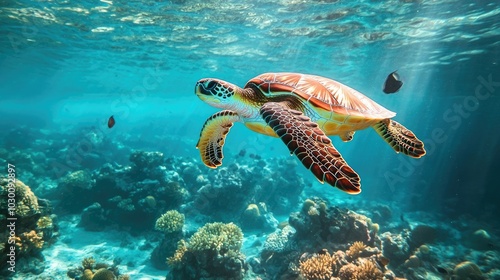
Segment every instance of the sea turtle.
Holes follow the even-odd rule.
[[[338,135],[344,141],[351,141],[355,131],[371,127],[396,151],[415,158],[421,158],[425,153],[424,144],[409,130],[392,119],[396,114],[388,110],[354,89],[333,80],[319,76],[295,73],[264,73],[250,80],[243,88],[219,79],[207,78],[199,80],[195,87],[195,93],[199,98],[212,106],[225,109],[212,115],[204,123],[197,146],[204,164],[211,168],[216,168],[222,164],[223,155],[222,151],[226,136],[235,121],[243,122],[249,129],[262,134],[281,138],[292,154],[296,155],[307,169],[311,171],[321,183],[325,182],[348,193],[355,194],[360,192],[360,177],[345,161],[326,135]]]

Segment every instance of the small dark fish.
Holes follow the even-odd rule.
[[[244,157],[246,153],[246,151],[247,150],[243,149],[241,150],[240,151],[238,155],[241,157]]]
[[[383,90],[383,92],[387,94],[396,93],[402,87],[403,83],[400,79],[399,74],[398,76],[397,71],[395,71],[390,74],[387,77],[384,83]]]
[[[317,254],[319,255],[323,255],[329,252],[328,251],[327,249],[322,249],[318,251]]]
[[[442,274],[448,274],[448,270],[447,269],[440,266],[437,266],[435,267],[438,272]]]
[[[387,266],[389,264],[390,260],[388,258],[381,256],[378,260],[381,265],[383,266]]]
[[[108,128],[112,128],[115,124],[115,120],[113,114],[108,120]]]

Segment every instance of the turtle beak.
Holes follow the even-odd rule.
[[[195,86],[195,93],[202,101],[213,104],[218,104],[222,102],[219,99],[214,97],[210,90],[207,89],[205,85],[206,79],[197,82]]]
[[[199,81],[196,83],[195,90],[195,94],[199,96],[202,95],[211,95],[210,91],[208,91],[204,88],[204,84],[203,81]]]

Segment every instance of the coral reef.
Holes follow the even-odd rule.
[[[46,200],[40,199],[31,191],[30,187],[26,185],[20,180],[10,180],[4,177],[0,177],[0,209],[8,210],[0,216],[0,223],[6,230],[0,231],[0,251],[4,252],[0,257],[0,277],[8,275],[14,271],[6,270],[7,266],[14,267],[15,271],[31,272],[35,274],[38,274],[44,271],[42,250],[54,243],[58,236],[58,228],[56,220],[56,216],[52,214],[52,208],[50,203]],[[14,259],[13,265],[8,263]]]
[[[171,267],[171,272],[168,274],[167,279],[236,279],[243,279],[247,268],[244,255],[239,252],[243,241],[243,234],[240,228],[231,223],[227,224],[221,223],[208,223],[202,227],[190,238],[189,242],[181,241],[178,244],[178,249],[167,261]]]
[[[386,265],[385,259],[378,250],[374,250],[365,257],[356,257],[348,256],[346,252],[338,251],[331,256],[327,250],[324,250],[320,253],[309,255],[306,260],[300,260],[299,271],[300,276],[304,279],[311,280],[336,279],[345,280],[371,280],[394,279],[394,274],[384,266]]]
[[[411,230],[410,235],[409,243],[410,245],[410,249],[413,250],[424,244],[430,244],[434,242],[438,236],[438,230],[435,228],[428,225],[421,224],[416,226]]]
[[[126,280],[130,279],[129,275],[125,274],[120,274],[116,264],[110,265],[103,263],[96,263],[95,259],[91,255],[90,257],[84,258],[81,263],[81,266],[75,267],[70,267],[67,272],[67,276],[71,279],[88,280]]]
[[[374,246],[379,241],[377,236],[371,236],[371,220],[367,217],[348,210],[332,207],[327,208],[325,202],[318,198],[311,198],[304,202],[301,212],[296,212],[291,214],[289,220],[289,224],[297,230],[296,239],[298,243],[303,243],[304,247],[335,249],[345,249],[346,244],[350,244],[357,241],[360,241],[370,246]]]
[[[183,180],[174,169],[169,169],[164,165],[171,164],[175,167],[175,163],[168,163],[161,152],[134,151],[130,156],[130,166],[125,166],[107,163],[97,170],[93,172],[82,170],[70,173],[60,179],[57,188],[47,193],[48,196],[58,201],[58,208],[65,212],[78,213],[83,210],[81,226],[92,231],[98,231],[103,230],[105,226],[115,226],[131,228],[135,231],[148,230],[156,217],[171,209],[179,207],[190,195],[186,189]]]
[[[81,217],[80,221],[78,225],[84,228],[89,231],[100,231],[104,230],[107,225],[109,224],[106,216],[105,215],[105,211],[99,203],[95,202],[95,203],[89,206],[82,211]]]
[[[289,225],[277,230],[268,236],[261,254],[261,265],[267,275],[280,275],[288,279],[295,279],[299,274],[306,279],[329,279],[337,277],[341,279],[371,279],[368,277],[377,277],[372,279],[392,278],[394,274],[386,268],[388,261],[381,253],[381,243],[375,231],[370,231],[371,223],[369,218],[351,211],[334,207],[328,207],[323,200],[316,198],[305,199],[300,212],[290,214]],[[287,264],[295,264],[296,268]],[[350,275],[355,278],[350,278],[345,275]]]
[[[491,249],[492,248],[491,243],[492,243],[492,239],[490,235],[487,231],[482,229],[478,229],[472,233],[465,236],[464,239],[464,244],[469,247],[476,250],[482,250],[482,251]]]
[[[243,233],[239,227],[232,223],[227,224],[219,223],[208,223],[197,231],[190,239],[188,248],[194,252],[202,252],[206,250],[211,250],[224,254],[229,251],[239,251],[241,247],[243,239]]]
[[[177,250],[178,242],[182,242],[183,234],[182,230],[184,223],[184,215],[175,210],[170,210],[157,219],[155,229],[163,232],[163,238],[158,245],[153,251],[151,255],[151,260],[154,266],[158,269],[166,270],[168,267],[165,261],[167,257],[172,255]]]
[[[263,202],[258,204],[250,203],[247,207],[241,216],[240,221],[241,226],[243,230],[260,230],[265,231],[274,230],[278,223],[271,212],[268,211],[265,203]]]
[[[295,168],[295,161],[287,161],[279,160],[272,167],[267,167],[266,162],[254,158],[254,160],[258,160],[258,164],[244,165],[232,164],[228,166],[221,167],[205,176],[201,174],[197,178],[196,184],[202,186],[196,191],[194,203],[191,206],[190,211],[196,211],[204,215],[209,215],[215,219],[222,221],[236,221],[241,217],[245,219],[242,214],[250,204],[260,205],[264,203],[269,214],[288,214],[288,210],[298,201],[299,195],[305,187],[304,180],[294,172]],[[268,218],[271,224],[274,224],[273,218]],[[261,210],[261,215],[266,215]]]
[[[380,238],[382,242],[383,251],[385,256],[391,260],[391,266],[396,268],[404,264],[411,254],[409,242],[410,234],[409,230],[402,230],[399,234],[395,234],[388,232],[383,233]]]
[[[164,176],[165,170],[165,158],[162,152],[148,152],[139,150],[131,153],[129,159],[132,164],[129,173],[130,178],[134,181],[139,182],[148,179],[153,180],[157,180],[161,181]]]

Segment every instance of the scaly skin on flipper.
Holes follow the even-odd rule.
[[[293,153],[300,159],[304,166],[312,172],[321,183],[325,182],[342,190],[352,194],[356,194],[360,192],[360,179],[357,173],[350,167],[347,164],[339,153],[333,146],[330,140],[317,125],[301,112],[287,108],[284,104],[272,102],[263,105],[260,110],[260,113],[266,122],[276,133]]]
[[[223,110],[212,115],[205,123],[200,134],[200,138],[196,146],[196,148],[200,150],[201,159],[205,165],[211,168],[216,168],[222,164],[223,154],[223,147],[227,133],[228,133],[234,122],[239,120],[239,116],[235,112],[228,110]]]
[[[390,119],[385,119],[372,126],[380,136],[397,152],[402,152],[407,155],[415,158],[419,158],[426,154],[424,147],[424,143],[417,138],[412,131],[408,130],[407,128],[395,121]]]

